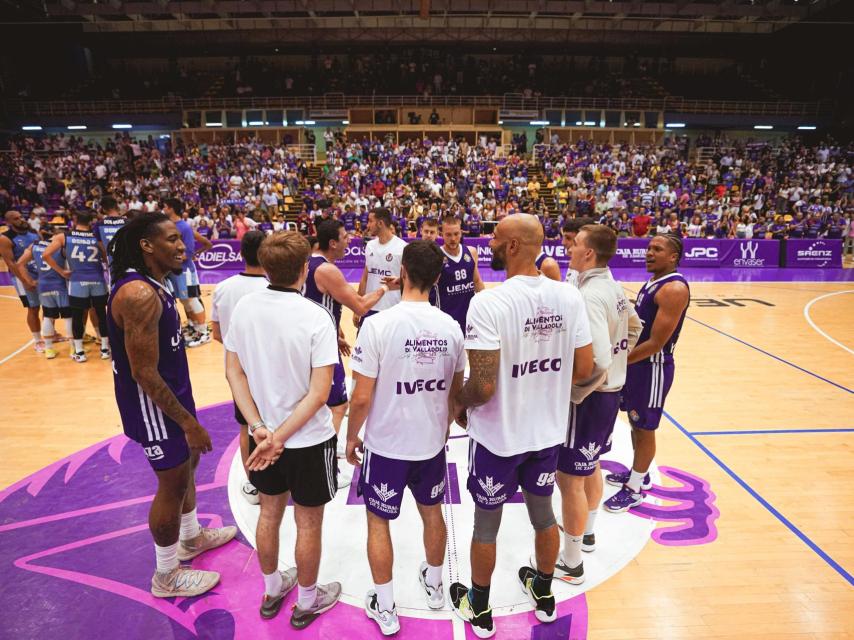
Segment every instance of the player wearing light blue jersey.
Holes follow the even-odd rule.
[[[39,305],[36,282],[38,274],[33,268],[18,264],[19,259],[27,248],[38,240],[38,235],[31,228],[20,212],[10,210],[5,213],[4,220],[8,230],[0,235],[0,257],[6,265],[8,270],[13,276],[14,285],[23,305],[27,310],[27,323],[32,334],[36,351],[39,352],[45,348],[40,333],[39,310]]]

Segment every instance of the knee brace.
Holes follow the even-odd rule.
[[[495,509],[488,510],[475,506],[474,524],[473,541],[486,544],[495,544],[497,539],[497,535],[500,525],[503,509],[503,505]]]
[[[199,298],[190,298],[181,300],[182,303],[187,314],[198,314],[203,312],[204,308]]]
[[[535,531],[545,530],[556,524],[556,521],[553,509],[551,496],[540,496],[529,493],[523,489],[522,491],[525,504],[528,511],[530,521]]]

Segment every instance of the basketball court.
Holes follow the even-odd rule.
[[[538,627],[514,576],[532,551],[530,528],[522,502],[506,507],[492,592],[499,638],[641,639],[646,638],[740,638],[786,640],[829,640],[854,637],[854,492],[854,271],[820,270],[795,276],[813,281],[769,280],[775,270],[742,270],[733,277],[714,269],[698,269],[689,274],[693,297],[676,356],[677,372],[661,428],[652,488],[643,507],[620,515],[602,512],[597,521],[597,551],[584,557],[588,582],[578,587],[555,581],[559,620],[548,627]],[[210,430],[215,450],[203,458],[197,480],[201,523],[238,524],[238,540],[194,560],[194,566],[221,571],[222,585],[202,599],[155,600],[148,590],[154,558],[147,526],[147,510],[156,480],[139,450],[121,434],[109,362],[93,359],[83,366],[69,360],[65,343],[54,362],[34,353],[14,289],[0,286],[0,392],[4,398],[0,435],[0,573],[5,597],[0,638],[38,638],[60,629],[67,640],[120,634],[126,638],[381,637],[360,606],[371,581],[364,549],[366,528],[363,508],[353,486],[341,490],[327,509],[320,581],[341,580],[344,592],[341,604],[302,633],[290,629],[285,613],[266,623],[257,615],[262,583],[253,547],[256,509],[239,497],[240,467],[220,344],[188,351],[199,420]],[[396,554],[394,576],[404,638],[471,638],[449,608],[429,612],[419,597],[415,570],[421,562],[420,521],[409,496],[392,530]],[[449,530],[444,581],[469,581],[468,552],[474,509],[465,487],[467,436],[455,426],[448,444],[448,487],[444,511]],[[622,414],[615,430],[615,447],[602,466],[614,470],[630,461],[629,431]],[[285,515],[281,563],[292,563],[293,518]],[[639,288],[643,272],[616,273],[630,294]],[[354,331],[347,310],[342,323],[352,342]],[[208,309],[213,284],[203,286]]]

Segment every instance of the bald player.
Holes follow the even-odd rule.
[[[460,583],[451,584],[450,596],[455,613],[469,624],[478,637],[491,637],[495,632],[489,601],[490,583],[496,560],[496,542],[503,505],[520,487],[534,529],[537,568],[522,566],[517,575],[541,623],[556,620],[555,600],[550,587],[561,542],[550,498],[553,492],[560,445],[564,442],[569,414],[571,383],[589,377],[593,370],[590,328],[579,290],[543,276],[534,264],[544,239],[540,220],[526,213],[505,217],[497,226],[490,244],[493,270],[507,269],[507,281],[472,298],[467,318],[466,346],[471,375],[455,399],[457,422],[467,423],[470,441],[468,487],[475,503],[474,528],[471,547],[471,589]]]
[[[38,275],[32,263],[18,264],[19,260],[25,251],[40,239],[38,234],[30,228],[25,218],[17,211],[6,211],[4,219],[8,229],[0,237],[0,255],[8,270],[12,275],[16,291],[23,305],[27,310],[27,324],[32,334],[36,351],[41,353],[44,349],[40,328],[39,309],[40,305],[37,284]]]

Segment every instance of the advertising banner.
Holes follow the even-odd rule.
[[[792,267],[822,268],[827,267],[842,268],[842,239],[786,239],[786,259],[785,266]]]

